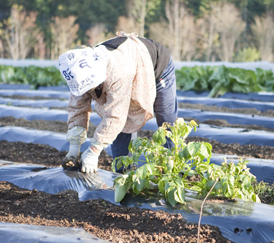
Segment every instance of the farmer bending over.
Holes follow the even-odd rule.
[[[95,131],[89,148],[81,155],[81,171],[88,173],[97,172],[98,158],[102,149],[111,144],[113,158],[129,155],[128,146],[132,139],[148,120],[156,116],[158,127],[165,122],[174,123],[177,117],[176,79],[174,65],[169,51],[161,44],[152,40],[138,37],[135,33],[127,34],[118,31],[116,37],[99,44],[94,48],[83,46],[68,51],[59,57],[59,68],[70,89],[70,97],[68,107],[68,126],[67,139],[70,143],[69,151],[61,165],[65,168],[76,164],[80,153],[80,147],[86,140],[91,110],[91,101],[95,100],[95,109],[102,119]],[[173,143],[169,140],[165,146],[170,149]]]

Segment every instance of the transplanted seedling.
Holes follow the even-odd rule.
[[[122,156],[115,159],[112,164],[113,171],[115,171],[115,164],[117,161],[117,170],[123,166],[128,167],[133,164],[138,165],[139,162],[147,162],[143,165],[135,170],[128,171],[114,180],[115,194],[115,201],[120,202],[124,197],[128,191],[138,195],[141,191],[145,193],[155,189],[156,185],[160,196],[164,196],[169,203],[174,206],[178,203],[185,204],[185,190],[193,190],[204,196],[207,194],[217,180],[216,184],[212,190],[210,195],[221,196],[232,199],[237,198],[249,201],[254,201],[259,202],[258,196],[254,193],[254,189],[251,183],[255,180],[255,176],[250,173],[247,167],[248,161],[242,161],[242,158],[236,165],[232,162],[228,163],[224,161],[221,166],[210,163],[210,158],[212,154],[212,144],[205,142],[192,142],[186,143],[186,139],[193,129],[196,131],[197,123],[193,120],[187,123],[182,118],[178,118],[173,126],[165,122],[153,135],[153,139],[141,138],[137,138],[130,143],[129,150],[132,156]],[[175,145],[172,149],[165,148],[166,138],[170,138]],[[197,181],[191,181],[187,178],[194,175],[201,178]],[[144,160],[140,159],[143,154]]]

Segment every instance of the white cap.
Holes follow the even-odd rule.
[[[80,96],[85,93],[91,89],[95,88],[106,80],[106,74],[108,62],[108,52],[105,46],[101,45],[93,49],[89,47],[82,49],[78,49],[70,50],[59,56],[59,69],[65,80],[66,80],[72,94],[78,96]]]

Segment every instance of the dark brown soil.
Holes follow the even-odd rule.
[[[136,207],[130,208],[113,205],[106,201],[100,200],[91,200],[79,202],[77,192],[73,191],[64,191],[54,195],[34,190],[21,189],[7,182],[0,182],[0,222],[7,222],[14,223],[82,228],[94,235],[103,239],[116,242],[197,242],[197,224],[188,224],[180,214],[173,214],[140,209]],[[0,141],[0,159],[10,161],[25,163],[33,163],[48,166],[59,166],[66,153],[65,151],[60,152],[56,149],[46,145],[16,142],[12,143],[5,141]],[[274,148],[265,146],[230,144],[223,144],[216,141],[195,137],[187,139],[190,141],[207,141],[211,143],[213,147],[213,153],[232,155],[236,155],[248,158],[253,158],[274,159]],[[65,122],[47,121],[42,120],[30,121],[23,119],[15,119],[11,117],[0,118],[0,126],[18,126],[27,127],[40,130],[48,130],[63,133],[67,133],[67,125]],[[232,242],[222,237],[218,228],[211,226],[203,225],[200,232],[200,242]],[[113,158],[103,151],[100,156],[99,161],[99,168],[109,170]],[[137,135],[142,136],[151,137],[152,131],[142,131]],[[231,126],[223,121],[215,121],[215,125],[222,126]],[[95,126],[91,124],[89,130],[88,137],[92,137]],[[243,126],[248,129],[253,128]]]
[[[141,209],[137,207],[127,208],[120,206],[113,205],[106,201],[100,200],[91,200],[79,202],[77,192],[73,191],[64,191],[54,195],[43,192],[33,191],[22,189],[8,182],[0,182],[0,222],[19,223],[24,224],[82,228],[94,235],[102,239],[115,242],[197,242],[197,236],[198,228],[197,224],[188,224],[180,214],[173,214]],[[52,167],[59,166],[67,151],[60,151],[47,145],[29,143],[0,141],[0,159],[9,161],[25,163],[34,163]],[[2,125],[27,127],[42,130],[49,130],[63,133],[67,132],[67,123],[61,122],[38,120],[30,122],[24,119],[15,119],[11,117],[0,118],[0,124]],[[223,237],[218,228],[214,226],[202,225],[200,231],[200,242],[231,242]],[[99,168],[110,171],[112,158],[103,150],[99,158]],[[149,131],[144,131],[139,134],[141,136],[150,136],[153,134]],[[95,127],[91,124],[89,130],[88,136],[92,136]]]
[[[135,207],[129,208],[113,205],[106,201],[100,200],[95,200],[79,201],[77,192],[72,190],[63,191],[54,195],[39,191],[22,189],[6,182],[0,182],[0,221],[5,222],[21,224],[42,225],[50,226],[82,228],[94,235],[102,239],[108,240],[114,242],[197,242],[197,225],[186,223],[185,219],[179,214],[172,214],[159,211],[158,212]],[[200,232],[200,242],[216,242],[220,243],[227,242],[232,242],[222,237],[218,228],[212,226],[202,225]]]
[[[258,110],[254,108],[241,108],[233,109],[225,107],[217,107],[216,105],[212,106],[209,106],[201,104],[195,104],[183,103],[179,103],[179,107],[181,108],[188,109],[198,109],[204,111],[224,112],[243,114],[247,114],[261,116],[274,117],[274,110],[268,110],[263,112]]]
[[[210,140],[206,138],[196,137],[189,137],[186,141],[201,141],[210,142],[213,148],[211,152],[218,154],[236,155],[241,157],[250,158],[274,159],[274,147],[266,146],[261,146],[249,144],[247,145],[241,145],[237,143],[227,144],[221,143],[215,140]],[[0,141],[0,159],[14,161],[18,162],[39,160],[41,164],[49,165],[48,162],[49,158],[45,157],[47,153],[41,153],[41,149],[46,145],[28,144],[21,143],[19,142],[15,143],[16,146],[8,146],[12,144],[5,141]],[[30,121],[22,118],[18,119],[11,117],[4,117],[0,119],[0,126],[15,126],[31,128],[39,130],[46,130],[63,133],[67,133],[67,122],[38,120]],[[47,154],[52,154],[52,160],[56,160],[55,164],[57,164],[61,161],[63,157],[65,152],[60,152],[56,149],[51,148],[51,150],[56,150],[55,155],[52,151]],[[218,120],[214,121],[213,120],[205,122],[212,125],[227,126],[234,126],[224,122]],[[154,132],[146,130],[142,130],[138,132],[138,136],[151,138],[153,133]],[[88,133],[88,137],[92,137],[96,127],[90,122]],[[19,146],[33,146],[33,148],[28,147],[24,147],[20,148]],[[25,157],[24,154],[31,150]],[[17,151],[23,151],[19,155]],[[6,149],[1,149],[3,145]],[[37,150],[35,146],[39,146]],[[250,127],[248,126],[240,126],[243,127]],[[13,150],[15,151],[9,151],[9,149]],[[29,157],[33,155],[33,158]]]

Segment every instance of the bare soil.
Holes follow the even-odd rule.
[[[114,205],[102,200],[95,200],[79,201],[77,192],[72,190],[63,191],[57,194],[50,194],[33,190],[22,189],[6,182],[0,182],[0,221],[5,222],[21,224],[41,225],[63,227],[69,227],[82,228],[88,232],[100,238],[113,242],[197,242],[197,224],[188,224],[180,214],[173,214],[142,209],[136,207],[128,208]],[[201,242],[216,242],[220,243],[227,242],[231,242],[223,237],[217,227],[202,225],[200,233]]]
[[[129,208],[113,205],[106,201],[102,200],[91,200],[79,202],[77,192],[69,190],[58,193],[53,195],[35,190],[29,190],[20,188],[8,182],[0,182],[0,222],[6,222],[24,224],[56,226],[57,227],[73,227],[82,228],[94,235],[108,241],[123,243],[124,242],[197,242],[197,224],[188,224],[180,214],[173,214],[146,210],[135,207]],[[47,145],[35,144],[29,143],[0,141],[0,159],[15,162],[40,164],[49,167],[60,166],[61,162],[65,155],[66,151],[61,152]],[[251,158],[274,159],[274,148],[266,146],[231,144],[223,144],[216,141],[197,137],[187,139],[190,141],[207,141],[211,143],[213,147],[213,153],[232,155],[236,155],[247,158]],[[63,133],[67,133],[67,124],[64,122],[39,120],[32,121],[28,121],[24,119],[15,119],[11,117],[0,118],[0,126],[16,126],[27,127],[31,129],[48,130]],[[200,232],[200,242],[231,242],[223,237],[217,227],[203,225]],[[110,166],[113,158],[103,151],[100,156],[99,161],[99,168],[111,171]],[[232,126],[223,121],[206,121],[210,124],[214,124],[218,126]],[[141,136],[152,137],[152,131],[142,131],[137,135]],[[92,137],[95,127],[92,123],[89,128],[88,137]],[[248,129],[257,129],[246,126],[239,126]],[[267,130],[262,127],[256,127],[260,130]]]
[[[241,108],[233,109],[225,107],[217,107],[216,105],[210,106],[205,105],[201,104],[195,104],[183,103],[179,103],[179,107],[185,109],[198,109],[204,111],[224,112],[243,114],[249,114],[255,116],[261,116],[274,117],[274,110],[268,110],[263,112],[258,110],[255,108]]]
[[[0,141],[0,155],[0,159],[28,163],[27,161],[41,161],[37,162],[48,166],[52,165],[53,161],[49,162],[47,154],[52,154],[52,159],[55,160],[55,165],[60,164],[60,162],[63,158],[66,152],[60,152],[56,149],[49,147],[52,152],[48,153],[45,152],[41,153],[42,148],[46,148],[46,145],[28,144],[17,142],[13,143],[9,143],[6,141]],[[250,144],[246,145],[241,145],[237,143],[226,144],[213,140],[196,136],[187,138],[187,142],[192,141],[201,141],[210,142],[212,145],[212,152],[218,154],[234,155],[246,158],[274,159],[274,147],[266,146],[262,146]],[[22,127],[39,130],[47,130],[62,133],[66,133],[68,128],[66,122],[38,120],[29,121],[23,118],[17,119],[13,117],[2,117],[0,120],[0,126],[13,126]],[[271,129],[250,125],[235,125],[229,124],[225,121],[221,120],[209,120],[202,123],[224,127],[240,127],[248,130],[252,129],[257,130],[263,130],[267,131]],[[142,130],[138,132],[138,136],[150,138],[152,137],[153,132],[148,130]],[[88,133],[88,137],[92,137],[96,128],[97,127],[90,122]],[[109,168],[105,167],[101,169],[111,170]],[[107,156],[103,151],[103,157]],[[9,144],[16,144],[16,146],[12,146]],[[28,146],[21,148],[17,146]],[[2,146],[5,146],[5,149],[1,149]],[[56,154],[52,153],[55,149]],[[190,120],[190,118],[186,118],[186,120]],[[27,153],[26,157],[23,153]],[[196,120],[199,125],[200,122]]]

